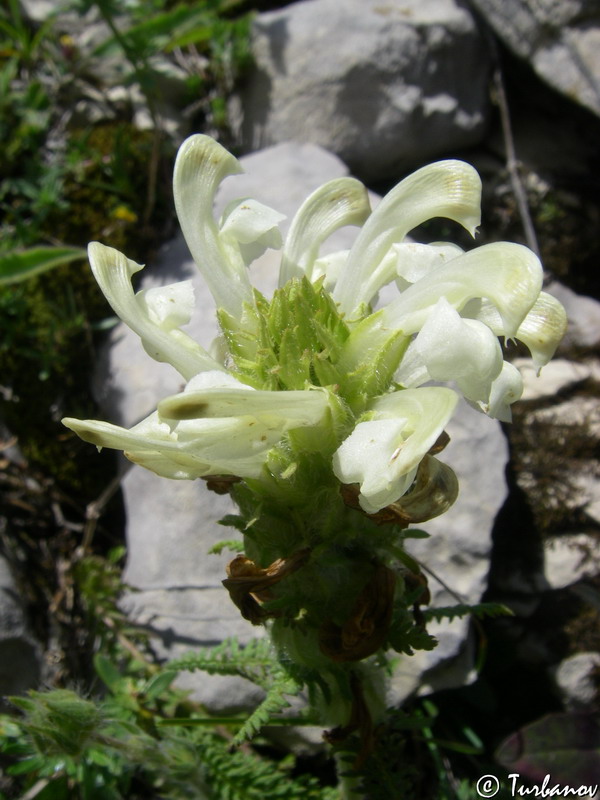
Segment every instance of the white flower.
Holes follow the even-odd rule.
[[[524,246],[505,243],[491,244],[465,252],[449,242],[421,245],[403,240],[414,227],[435,216],[447,216],[474,234],[480,219],[480,180],[474,169],[461,161],[442,161],[423,168],[399,183],[371,213],[365,186],[351,177],[332,180],[310,195],[296,214],[283,244],[277,227],[283,216],[250,198],[229,204],[218,223],[213,216],[213,200],[221,180],[242,170],[236,159],[210,137],[191,136],[180,148],[174,172],[174,196],[179,221],[191,252],[214,297],[223,334],[223,358],[213,357],[181,330],[193,313],[193,290],[189,282],[133,294],[130,277],[142,267],[115,250],[93,242],[88,249],[93,272],[116,313],[140,336],[143,346],[152,358],[170,363],[188,381],[183,393],[161,401],[156,412],[129,431],[103,422],[66,419],[65,424],[94,444],[123,449],[130,459],[166,477],[185,478],[222,474],[267,481],[277,461],[280,478],[311,467],[301,453],[325,455],[337,480],[360,486],[359,503],[366,512],[375,513],[404,496],[424,508],[429,485],[439,514],[455,497],[447,469],[428,454],[450,418],[460,395],[487,414],[506,421],[523,385],[518,371],[503,359],[497,336],[520,339],[529,347],[538,370],[549,360],[565,330],[563,306],[541,290],[542,268],[536,256]],[[246,267],[267,248],[281,247],[279,287],[270,303],[253,290]],[[350,250],[321,257],[320,246],[336,229],[346,225],[362,226]],[[386,284],[397,287],[397,298],[373,312],[371,304]],[[450,382],[454,388],[422,385],[430,381]]]
[[[332,466],[336,475],[343,483],[359,483],[361,488],[359,499],[362,508],[369,513],[374,513],[397,500],[410,489],[420,462],[437,440],[453,413],[459,396],[450,389],[441,387],[425,387],[421,389],[409,389],[388,394],[373,401],[370,407],[371,419],[357,424],[354,430],[335,453]]]
[[[289,431],[321,422],[328,407],[327,393],[321,389],[304,392],[295,391],[276,393],[255,390],[221,371],[209,371],[192,378],[182,393],[162,400],[155,412],[129,430],[108,423],[67,418],[62,422],[85,440],[100,447],[108,447],[123,450],[129,459],[167,478],[191,479],[218,474],[228,474],[246,478],[259,478],[269,450]]]

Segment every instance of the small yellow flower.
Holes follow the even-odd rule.
[[[115,208],[112,212],[112,218],[123,221],[128,223],[132,223],[137,222],[138,218],[137,214],[125,205],[121,204]]]

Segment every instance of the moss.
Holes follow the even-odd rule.
[[[60,425],[61,416],[97,416],[97,410],[90,396],[89,377],[92,373],[98,341],[97,327],[113,314],[96,284],[87,262],[74,262],[24,283],[0,289],[0,308],[4,321],[4,337],[0,344],[5,392],[8,398],[3,414],[8,427],[18,438],[24,456],[63,485],[92,497],[109,480],[108,461],[80,442]],[[54,210],[45,227],[47,238],[85,247],[89,240],[100,239],[143,262],[167,235],[173,215],[171,197],[163,188],[170,185],[172,152],[150,132],[138,131],[130,124],[121,122],[100,125],[88,131],[74,132],[69,158],[70,162],[64,186],[64,198],[70,211]],[[160,188],[155,202],[149,202],[149,183],[156,179]]]
[[[56,240],[84,246],[90,241],[99,240],[127,253],[137,260],[146,260],[157,246],[169,235],[174,218],[172,196],[168,189],[171,184],[174,149],[171,144],[154,132],[137,130],[132,124],[123,122],[107,122],[88,130],[72,131],[69,158],[71,165],[64,187],[65,203],[77,213],[54,212],[49,221],[49,231]]]
[[[96,410],[90,396],[88,377],[94,359],[95,345],[92,324],[108,316],[110,309],[98,289],[86,265],[71,264],[27,282],[0,290],[0,307],[5,322],[0,354],[3,364],[3,382],[7,398],[3,411],[4,420],[10,431],[18,436],[20,448],[25,458],[64,485],[78,489],[104,483],[108,479],[96,474],[99,463],[86,458],[84,465],[70,442],[70,437],[59,423],[66,411],[87,416]]]

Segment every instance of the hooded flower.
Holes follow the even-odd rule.
[[[411,229],[438,215],[458,222],[473,235],[479,222],[480,180],[473,167],[454,159],[426,166],[399,183],[371,213],[365,186],[351,177],[332,180],[313,193],[298,210],[283,243],[277,227],[283,216],[252,199],[242,199],[229,205],[218,222],[213,215],[214,195],[223,179],[241,171],[238,161],[210,137],[196,134],[182,144],[173,174],[176,211],[190,251],[214,297],[225,346],[221,360],[212,356],[182,330],[193,312],[194,296],[190,281],[134,294],[130,277],[142,267],[117,251],[94,242],[89,247],[90,263],[99,285],[118,316],[138,334],[149,356],[171,364],[187,382],[183,392],[160,402],[156,411],[129,431],[105,422],[64,419],[64,424],[93,444],[120,449],[133,461],[165,477],[185,479],[227,474],[255,481],[292,480],[299,469],[310,469],[310,453],[329,464],[330,479],[358,486],[358,502],[369,515],[417,492],[421,516],[429,484],[432,497],[430,516],[440,513],[455,499],[455,485],[432,453],[461,396],[488,415],[509,420],[511,403],[521,395],[522,383],[518,371],[503,359],[498,337],[517,338],[527,345],[538,370],[550,359],[565,330],[565,311],[555,299],[541,291],[542,269],[537,257],[524,246],[502,242],[464,251],[449,242],[420,245],[404,240]],[[279,287],[270,302],[251,287],[248,265],[267,248],[281,248]],[[321,244],[336,230],[345,225],[361,226],[351,250],[320,257]],[[374,311],[378,292],[389,283],[397,288],[396,298]]]

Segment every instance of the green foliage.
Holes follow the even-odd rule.
[[[216,647],[198,649],[179,658],[169,661],[166,665],[166,670],[185,670],[189,671],[202,670],[210,674],[229,675],[238,675],[247,679],[266,689],[269,685],[273,672],[280,668],[271,644],[268,638],[254,639],[242,648],[236,638],[228,638]]]
[[[221,554],[225,550],[230,550],[237,553],[240,553],[244,551],[244,544],[239,540],[222,540],[215,544],[208,550],[208,554]]]
[[[69,396],[70,411],[82,417],[95,416],[88,389],[88,375],[94,356],[95,332],[111,325],[111,314],[86,265],[66,262],[83,257],[81,248],[93,239],[104,240],[142,260],[168,235],[173,212],[170,194],[156,189],[170,184],[174,146],[162,128],[161,116],[166,101],[183,113],[189,103],[195,105],[187,116],[196,129],[215,128],[212,109],[222,118],[221,95],[230,91],[236,76],[248,59],[249,16],[236,16],[235,3],[201,1],[189,3],[91,0],[59,6],[44,25],[34,25],[26,19],[17,0],[0,5],[0,134],[3,145],[0,160],[0,313],[4,321],[0,355],[4,368],[2,384],[8,399],[5,422],[18,437],[25,458],[77,491],[112,460],[87,454],[58,428],[64,397]],[[70,9],[103,16],[110,33],[97,52],[61,34],[70,27],[64,13]],[[143,89],[154,130],[144,132],[133,127],[130,105],[107,102],[105,91],[122,79]],[[116,71],[109,51],[117,53],[129,72]],[[98,122],[87,121],[79,106],[90,110]],[[39,381],[45,381],[44,392],[39,392]],[[170,71],[177,60],[177,72]]]
[[[433,650],[437,644],[437,640],[427,632],[424,626],[416,622],[413,614],[403,601],[396,604],[392,621],[388,635],[389,646],[397,652],[412,656],[415,650]]]
[[[39,753],[48,756],[64,756],[78,758],[89,745],[91,738],[104,723],[101,713],[92,702],[83,699],[70,690],[57,689],[51,692],[30,692],[29,697],[13,697],[12,702],[27,714],[27,728]]]
[[[256,736],[263,727],[271,723],[273,716],[291,705],[285,697],[299,694],[302,687],[282,671],[272,675],[273,681],[267,688],[265,698],[259,705],[248,717],[242,726],[237,732],[233,740],[233,745],[240,745],[245,741],[250,740]]]
[[[495,618],[502,616],[512,616],[513,612],[506,606],[500,603],[487,602],[483,602],[474,605],[460,604],[448,607],[428,608],[423,611],[423,615],[426,620],[434,619],[437,621],[446,620],[450,621],[454,619],[470,615],[474,616],[476,619]]]
[[[0,286],[25,280],[53,268],[72,261],[87,258],[86,251],[80,248],[54,247],[36,247],[21,251],[14,251],[0,255]]]
[[[284,766],[274,766],[272,762],[264,761],[240,752],[234,752],[219,745],[213,733],[212,740],[206,741],[203,755],[210,777],[210,785],[216,799],[221,800],[269,800],[276,797],[285,800],[338,800],[339,796],[338,790],[334,788],[322,788],[314,777],[306,775],[299,777],[292,777]],[[213,743],[218,745],[212,749],[208,745]]]
[[[266,693],[265,698],[246,720],[234,737],[233,744],[238,745],[255,737],[263,726],[270,724],[272,716],[278,713],[290,705],[286,697],[297,695],[302,687],[283,667],[275,655],[269,639],[253,639],[242,649],[235,638],[229,638],[215,648],[205,648],[169,662],[166,666],[167,670],[195,670],[200,669],[210,674],[237,675],[246,678],[261,687]]]
[[[335,800],[337,791],[323,789],[314,777],[292,777],[293,758],[278,764],[249,751],[235,752],[231,750],[232,741],[213,729],[195,725],[198,710],[186,702],[182,692],[171,687],[175,671],[160,672],[145,680],[138,669],[119,668],[104,657],[97,657],[97,671],[109,688],[110,698],[100,701],[82,698],[70,690],[30,692],[28,697],[11,699],[24,712],[21,718],[0,717],[0,750],[11,762],[7,772],[29,789],[31,798],[67,798],[71,800],[144,800],[151,796],[199,800],[261,800],[266,797],[296,800]],[[173,714],[186,714],[177,720]]]

